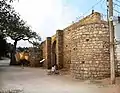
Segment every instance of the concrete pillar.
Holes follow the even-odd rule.
[[[57,30],[56,33],[56,55],[58,68],[59,69],[63,68],[63,30]]]
[[[51,37],[47,37],[46,40],[46,65],[47,69],[51,69]]]

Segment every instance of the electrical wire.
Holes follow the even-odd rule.
[[[119,11],[115,9],[113,9],[115,12],[120,13],[120,11]]]
[[[119,12],[117,9],[115,9],[115,7],[118,8],[119,7],[120,9],[120,5],[114,2],[113,3],[114,5],[113,10],[118,13],[120,14],[120,10]],[[119,0],[117,0],[117,1],[118,1]],[[117,6],[118,7],[116,7],[116,6]]]
[[[116,0],[116,1],[120,3],[120,1],[118,0]]]
[[[106,3],[105,2],[106,0],[103,0],[103,2],[101,3],[101,8],[103,11],[106,11],[106,13],[105,14],[101,13],[102,17],[103,20],[107,20],[108,19],[108,6],[107,6],[107,2]],[[103,8],[104,3],[105,3],[105,7]],[[105,8],[106,7],[106,8]]]
[[[88,12],[86,12],[81,16],[76,18],[79,20],[83,17],[83,19],[85,15],[92,9],[97,5],[103,1],[103,4],[105,0],[100,0],[95,4],[91,7],[91,8],[86,11]],[[73,21],[72,21],[73,23],[75,22]]]
[[[107,10],[103,8],[103,3],[104,5],[105,0],[103,0],[103,2],[101,4],[101,9],[105,10]]]
[[[89,10],[82,15],[84,16],[85,15],[92,9],[101,2],[103,1],[101,0],[100,0],[89,9],[87,9]]]
[[[120,7],[120,5],[116,3],[112,3],[115,5],[119,7]]]

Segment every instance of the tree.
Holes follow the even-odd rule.
[[[16,49],[17,43],[18,41],[23,40],[27,40],[31,43],[33,42],[29,40],[33,39],[31,38],[38,39],[39,39],[39,37],[36,32],[33,32],[30,28],[30,27],[26,25],[26,23],[22,20],[21,20],[17,14],[14,14],[12,18],[11,16],[11,20],[9,22],[10,25],[8,25],[8,28],[5,33],[6,33],[6,36],[10,37],[13,41],[14,39],[14,45],[12,53],[14,53],[11,55],[13,55],[11,59],[12,59],[11,62],[11,64],[14,64],[16,62],[12,60],[15,60],[15,57],[14,57]]]
[[[41,40],[40,39],[40,38],[37,34],[37,33],[32,31],[30,27],[27,25],[26,26],[26,22],[21,19],[19,14],[15,12],[14,8],[9,4],[8,5],[7,0],[2,0],[4,1],[0,1],[0,15],[1,13],[0,18],[0,29],[2,33],[3,34],[7,37],[10,37],[13,41],[14,39],[14,46],[11,53],[11,60],[10,64],[13,65],[16,63],[15,60],[15,54],[16,50],[17,42],[21,40],[28,40],[29,42],[34,44],[34,42],[30,40],[32,40],[32,38],[37,39]]]
[[[4,55],[6,51],[7,44],[6,41],[2,35],[0,35],[0,46],[1,44],[0,49],[0,60],[3,55],[4,57]]]

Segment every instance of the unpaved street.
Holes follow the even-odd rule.
[[[9,89],[13,90],[16,89],[25,91],[20,93],[120,93],[120,86],[118,85],[113,86],[109,85],[105,84],[107,85],[95,84],[96,83],[92,84],[88,82],[90,81],[86,81],[74,80],[72,79],[67,76],[57,75],[47,75],[47,70],[45,70],[41,68],[31,68],[27,67],[23,69],[20,67],[9,67],[9,61],[8,59],[6,60],[1,60],[0,63],[0,89],[5,90],[9,90]]]

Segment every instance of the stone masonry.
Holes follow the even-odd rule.
[[[56,52],[57,60],[56,59],[58,66],[59,69],[63,68],[63,31],[61,30],[57,30],[56,35],[56,40],[57,42],[56,46],[57,44],[56,48]]]
[[[72,40],[72,46],[71,52],[72,56],[71,57],[71,71],[72,75],[76,78],[87,79],[91,79],[95,78],[97,79],[105,77],[109,77],[110,73],[109,49],[109,35],[107,27],[108,26],[104,23],[93,23],[95,24],[90,24],[84,25],[80,27],[76,28],[79,30],[74,30],[74,34],[73,32],[71,36]]]
[[[51,37],[47,37],[46,42],[46,66],[49,70],[51,67]]]
[[[96,12],[94,12],[81,20],[62,30],[57,30],[55,35],[48,39],[48,37],[45,42],[47,43],[42,43],[43,49],[43,54],[46,61],[45,60],[46,67],[51,68],[54,62],[55,63],[58,65],[59,69],[63,69],[62,68],[69,70],[71,74],[74,78],[83,79],[100,79],[105,78],[110,76],[110,61],[109,42],[109,38],[108,23],[103,20],[101,20],[101,16],[100,13]]]

